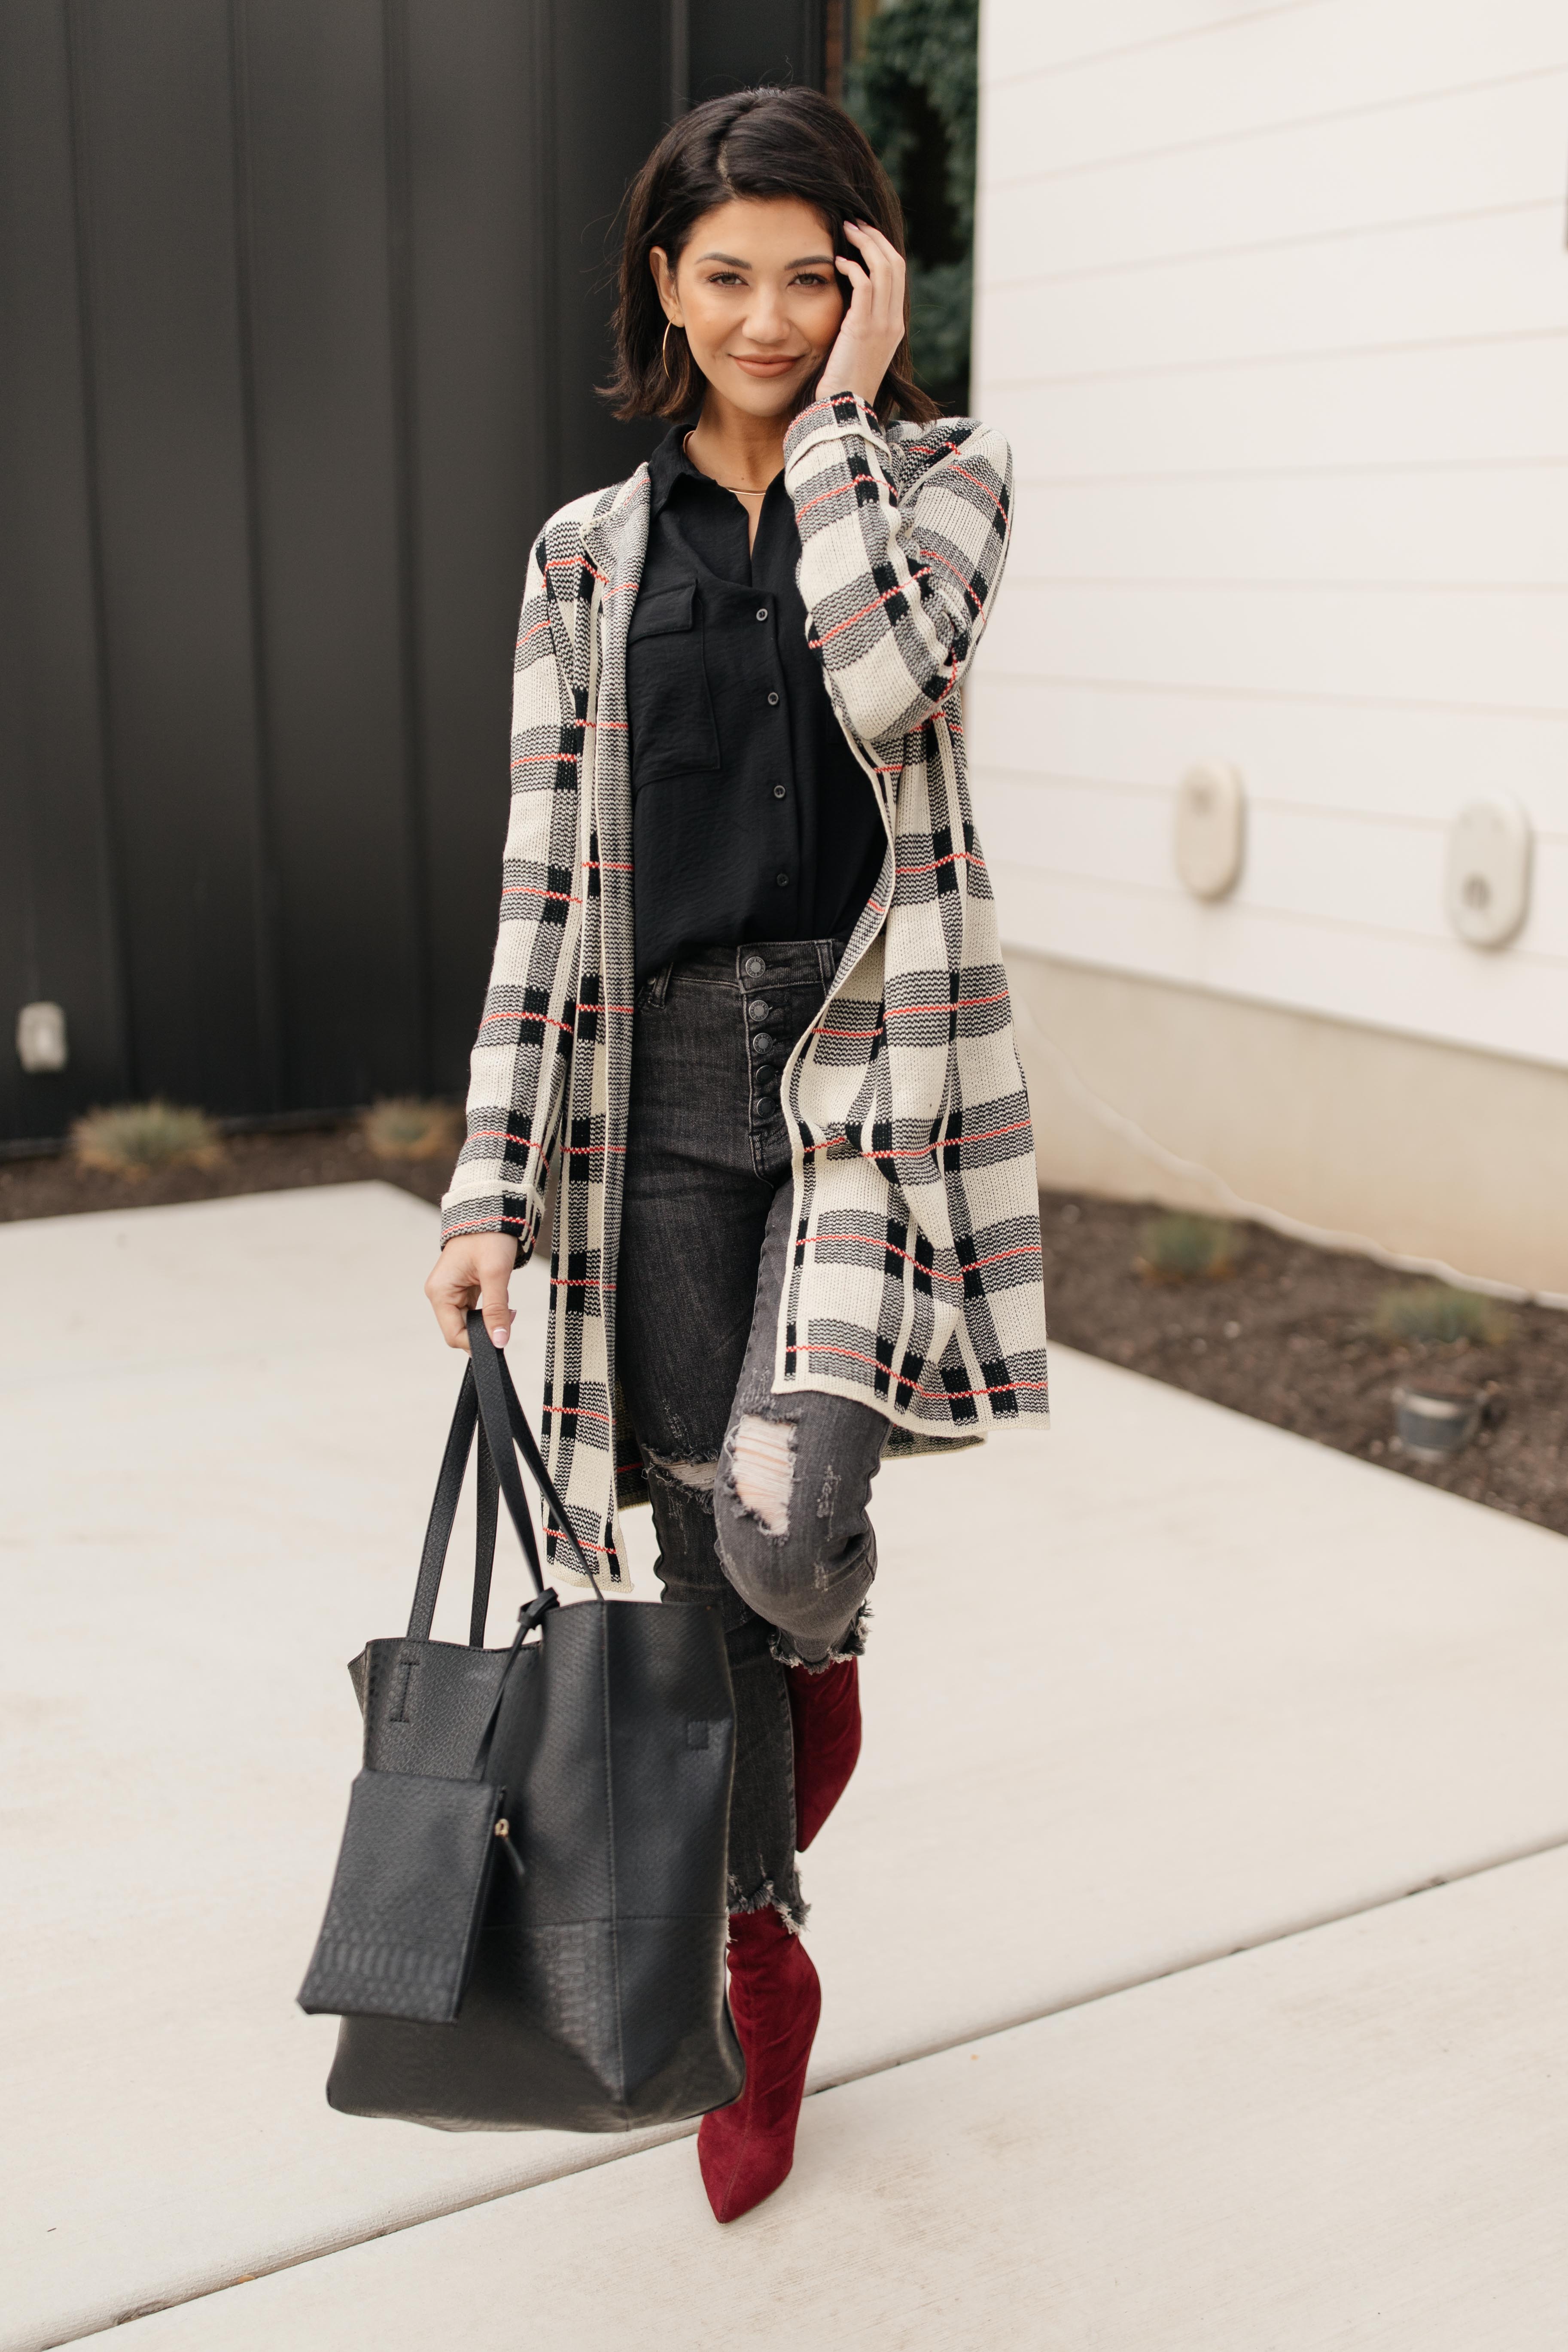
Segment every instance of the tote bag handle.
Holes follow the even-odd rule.
[[[518,1399],[505,1359],[490,1340],[479,1311],[471,1309],[467,1317],[470,1370],[475,1385],[482,1435],[499,1475],[501,1494],[522,1542],[537,1592],[544,1590],[526,1499],[518,1471],[514,1447],[520,1451],[541,1495],[601,1603],[605,1598],[596,1575],[562,1502]]]
[[[476,1432],[478,1407],[470,1367],[466,1367],[442,1460],[426,1533],[407,1634],[409,1640],[428,1641],[457,1509]],[[489,1448],[481,1432],[479,1436],[474,1580],[470,1610],[469,1646],[483,1646],[490,1585],[498,1513],[499,1486]]]
[[[478,1480],[475,1567],[470,1610],[469,1647],[483,1647],[490,1590],[500,1496],[504,1494],[537,1596],[546,1591],[535,1532],[517,1466],[514,1447],[521,1449],[523,1459],[600,1601],[604,1598],[594,1569],[574,1530],[524,1415],[506,1366],[477,1313],[469,1317],[470,1352],[448,1433],[425,1538],[407,1633],[408,1640],[428,1641],[468,1458],[478,1439]]]

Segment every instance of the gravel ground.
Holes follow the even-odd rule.
[[[221,1164],[210,1171],[185,1165],[132,1179],[120,1178],[79,1168],[68,1154],[0,1162],[0,1221],[187,1202],[313,1185],[381,1179],[437,1203],[452,1172],[449,1155],[414,1163],[375,1158],[354,1125],[291,1132],[267,1131],[227,1138]]]
[[[1357,1256],[1321,1251],[1253,1226],[1238,1227],[1234,1271],[1223,1278],[1155,1284],[1137,1271],[1138,1236],[1149,1207],[1053,1192],[1041,1196],[1047,1311],[1055,1339],[1462,1496],[1568,1534],[1568,1314],[1535,1306],[1510,1308],[1509,1335],[1498,1345],[1400,1346],[1384,1343],[1370,1328],[1378,1297],[1404,1278]],[[216,1170],[176,1169],[134,1181],[80,1171],[68,1156],[0,1162],[0,1222],[380,1178],[437,1202],[449,1177],[447,1160],[407,1162],[376,1159],[355,1127],[233,1136]],[[1426,1467],[1399,1454],[1390,1391],[1412,1370],[1444,1372],[1489,1390],[1490,1424],[1450,1464]]]
[[[1051,1335],[1061,1341],[1331,1446],[1554,1529],[1568,1533],[1568,1314],[1537,1306],[1509,1308],[1510,1335],[1499,1345],[1392,1346],[1370,1328],[1376,1301],[1386,1289],[1410,1281],[1362,1257],[1322,1251],[1251,1225],[1237,1227],[1234,1273],[1223,1278],[1152,1284],[1137,1272],[1138,1237],[1150,1208],[1054,1192],[1041,1197],[1047,1299]],[[1489,1425],[1462,1454],[1439,1467],[1418,1465],[1398,1452],[1391,1393],[1396,1381],[1415,1370],[1441,1373],[1490,1391]]]

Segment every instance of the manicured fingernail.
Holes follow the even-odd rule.
[[[507,1343],[508,1336],[507,1329],[503,1327],[496,1327],[492,1332],[493,1342],[497,1348],[504,1348]]]

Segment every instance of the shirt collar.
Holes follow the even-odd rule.
[[[684,447],[686,435],[693,429],[693,425],[679,420],[656,447],[647,461],[650,485],[649,522],[657,519],[679,483],[685,482],[699,484],[704,491],[725,491],[692,463]],[[783,494],[784,475],[782,469],[770,485],[770,504],[773,491]]]
[[[684,449],[684,438],[690,426],[685,420],[679,420],[656,447],[648,460],[650,488],[650,520],[657,518],[670,496],[678,481],[687,478],[700,482],[708,480],[692,464]]]

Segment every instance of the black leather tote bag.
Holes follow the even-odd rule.
[[[439,1478],[406,1636],[372,1642],[350,1669],[364,1717],[364,1782],[375,1776],[408,1774],[445,1785],[446,1804],[422,1805],[417,1819],[436,1822],[446,1865],[462,1839],[479,1907],[472,1934],[462,1920],[440,1922],[447,1948],[461,1945],[467,1979],[447,2024],[370,2013],[343,2014],[326,2096],[337,2110],[455,2130],[541,2128],[618,2132],[689,2117],[733,2100],[744,2074],[724,1996],[728,1810],[733,1765],[733,1701],[718,1612],[595,1599],[561,1610],[544,1587],[513,1443],[589,1573],[518,1402],[506,1365],[475,1314],[468,1317],[471,1350]],[[480,1508],[468,1645],[429,1639],[440,1576],[477,1421]],[[495,1530],[497,1477],[538,1590],[509,1651],[483,1647]],[[419,1865],[406,1852],[389,1858],[407,1915]],[[479,1875],[473,1853],[500,1846],[498,1811],[512,1854]],[[451,1899],[450,1868],[430,1877],[437,1901]]]

